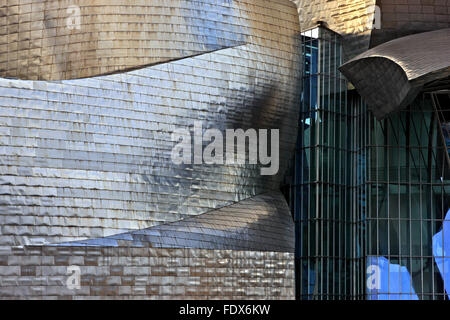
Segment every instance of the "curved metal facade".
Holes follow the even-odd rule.
[[[343,36],[344,51],[346,60],[351,59],[369,49],[391,40],[413,34],[421,33],[450,27],[450,15],[448,11],[448,2],[442,1],[412,0],[401,1],[391,0],[311,0],[292,0],[297,4],[300,20],[301,30],[304,31],[315,27],[320,20],[327,27]]]
[[[61,80],[88,77],[132,69],[156,63],[160,63],[247,43],[257,44],[289,53],[289,36],[297,27],[298,22],[294,19],[293,6],[286,1],[266,1],[262,2],[243,0],[222,1],[200,0],[173,0],[163,3],[159,1],[121,1],[113,3],[107,0],[65,0],[63,1],[45,1],[26,3],[12,0],[2,7],[2,15],[0,21],[2,28],[2,45],[0,51],[0,76],[27,79]],[[270,28],[282,19],[284,32]]]
[[[449,3],[441,0],[434,1],[422,0],[409,0],[400,2],[395,0],[377,0],[376,5],[380,8],[381,16],[381,28],[372,30],[371,41],[371,48],[388,41],[409,35],[431,31],[446,28],[450,28],[450,20]]]
[[[126,245],[132,247],[175,248],[183,248],[262,251],[294,253],[294,226],[284,197],[279,193],[273,191],[266,194],[260,195],[196,216],[179,221],[164,224],[141,230],[125,233],[103,238],[61,244],[65,246],[94,246],[117,247]]]
[[[266,1],[205,1],[172,1],[168,4],[155,1],[110,5],[105,1],[74,1],[80,8],[80,28],[67,27],[67,3],[47,1],[29,4],[7,3],[0,20],[6,31],[1,53],[0,88],[0,203],[1,209],[0,266],[5,259],[20,267],[28,259],[27,252],[15,257],[16,246],[25,246],[25,251],[40,249],[47,260],[69,265],[71,260],[63,260],[65,248],[118,247],[121,258],[131,254],[135,247],[147,247],[140,255],[169,254],[177,258],[194,257],[197,249],[223,254],[221,250],[242,250],[242,258],[257,259],[253,255],[267,251],[288,262],[284,270],[293,271],[293,224],[285,201],[278,190],[294,148],[297,131],[299,88],[301,74],[298,17],[294,4],[286,0]],[[261,176],[261,165],[245,164],[175,164],[170,157],[176,143],[171,134],[182,128],[192,132],[195,121],[200,121],[205,129],[280,129],[280,162],[278,175]],[[276,279],[277,265],[270,264],[265,267],[283,289],[263,292],[269,297],[293,298],[293,275]],[[53,296],[48,291],[35,293],[33,288],[2,289],[0,296]],[[88,282],[80,296],[120,295],[119,291],[110,292],[103,282],[100,290]],[[145,293],[156,297],[181,296],[177,293],[165,294],[159,282],[154,290],[150,288]],[[52,275],[48,265],[42,261],[35,265],[31,275],[41,272]],[[95,256],[88,249],[84,255],[86,269]],[[188,249],[182,257],[168,248]],[[234,272],[246,272],[250,269],[240,264]],[[249,279],[243,278],[239,285],[251,287]],[[130,268],[126,261],[114,267]],[[0,277],[9,275],[0,267]],[[233,296],[246,296],[252,293],[242,292]],[[126,281],[127,274],[121,274],[121,281]],[[212,275],[201,275],[208,282]],[[52,290],[44,284],[41,290]]]
[[[353,84],[361,95],[365,99],[375,116],[380,119],[404,106],[408,105],[417,95],[426,83],[450,76],[450,40],[450,28],[407,36],[385,43],[362,54],[343,65],[340,69],[343,73]]]
[[[255,6],[245,15],[253,18],[265,32],[256,32],[249,39],[252,43],[124,73],[85,79],[51,82],[1,79],[2,126],[5,140],[2,155],[3,205],[4,211],[1,245],[21,245],[28,241],[61,242],[108,236],[200,214],[277,188],[295,143],[291,138],[296,131],[296,93],[300,71],[297,59],[299,54],[296,39],[298,28],[294,7],[286,2],[273,2],[272,20],[258,13],[259,7]],[[202,120],[204,126],[221,130],[232,128],[280,128],[280,151],[282,159],[278,176],[261,176],[257,165],[175,165],[171,160],[171,151],[175,144],[171,139],[172,132],[178,128],[192,128],[195,120]],[[281,23],[277,30],[268,26],[278,17]]]
[[[320,20],[330,29],[344,36],[346,43],[344,51],[348,59],[363,52],[369,48],[375,12],[376,0],[349,0],[345,1],[339,0],[312,0],[292,0],[297,4],[300,20],[300,24],[302,31],[310,29],[315,27]]]

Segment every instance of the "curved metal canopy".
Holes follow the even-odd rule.
[[[373,113],[378,119],[382,119],[390,113],[408,105],[417,95],[425,84],[436,80],[445,78],[450,75],[450,28],[417,34],[397,39],[386,43],[369,50],[346,63],[340,67],[340,71],[349,79],[368,104]]]

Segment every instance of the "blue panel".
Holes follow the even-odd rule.
[[[450,209],[446,215],[444,222],[443,220],[442,230],[433,237],[433,255],[438,268],[444,282],[444,287],[447,294],[449,294],[450,284],[450,272],[447,271],[450,269],[450,213]]]
[[[367,273],[367,286],[368,300],[419,300],[412,285],[411,276],[406,267],[395,264],[391,264],[386,257],[369,256],[367,259],[368,272]]]

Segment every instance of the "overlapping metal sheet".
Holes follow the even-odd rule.
[[[294,5],[286,0],[259,1],[251,0],[181,0],[121,1],[99,0],[27,1],[9,0],[0,6],[0,76],[27,79],[61,80],[102,75],[169,61],[247,43],[259,44],[266,47],[283,51],[285,55],[290,53],[290,35],[297,30],[298,20],[295,16]]]
[[[89,66],[90,60],[78,60],[68,54],[64,60],[74,68],[64,70],[54,59],[49,72],[39,68],[35,71],[45,79],[61,79],[91,75],[100,72],[118,71],[114,74],[81,79],[46,81],[0,78],[0,140],[0,185],[1,225],[0,246],[58,243],[104,237],[180,220],[207,212],[278,188],[295,145],[297,130],[300,68],[299,27],[295,6],[288,1],[224,1],[219,3],[212,1],[184,1],[167,2],[145,1],[138,28],[156,28],[153,18],[166,14],[174,18],[157,23],[162,32],[136,33],[131,23],[120,23],[121,31],[130,32],[129,43],[120,41],[122,33],[110,34],[115,39],[106,50],[98,50],[96,42],[77,43],[75,50],[80,57],[88,57],[91,44],[97,53],[117,52],[110,49],[122,43],[122,50],[117,51],[123,64],[112,63],[101,55],[95,56],[94,70]],[[195,121],[202,121],[203,128],[232,129],[280,129],[280,169],[276,176],[260,176],[260,165],[208,165],[204,164],[176,165],[171,160],[171,152],[175,144],[170,137],[174,130],[182,128],[191,130]],[[131,45],[132,35],[149,36],[149,47],[154,48],[153,38],[161,45],[175,46],[175,39],[165,37],[165,31],[176,34],[184,29],[182,49],[173,48],[176,60],[165,63],[167,56],[160,53],[137,55],[133,48],[146,48],[141,44]],[[94,5],[90,14],[112,11],[115,15],[99,15],[96,19],[113,19],[105,22],[113,29],[116,22],[130,19],[130,10],[139,11],[139,7],[125,4],[104,8]],[[41,4],[27,6],[19,4],[6,8],[8,13],[0,18],[9,21],[11,11],[41,10]],[[14,75],[34,79],[31,69],[15,69],[8,59],[10,70],[29,70]],[[58,30],[67,27],[51,17],[44,21]],[[13,36],[9,36],[7,50],[27,59],[26,55],[13,50]],[[216,38],[187,36],[191,31],[207,33]],[[76,43],[66,36],[67,49]],[[92,28],[90,35],[100,34],[102,29]],[[49,67],[43,56],[35,61]],[[137,70],[119,72],[131,65]],[[225,21],[219,17],[226,11],[229,16]],[[158,64],[139,68],[141,64],[154,63]],[[155,15],[147,14],[153,5]],[[183,19],[177,18],[179,12],[184,12]],[[7,26],[8,33],[15,28]],[[15,73],[2,73],[11,77]],[[29,59],[24,65],[31,66]]]
[[[60,244],[66,246],[137,247],[170,248],[187,248],[225,250],[239,250],[279,252],[294,252],[294,226],[284,196],[278,192],[271,192],[266,194],[256,196],[249,199],[196,216],[172,223],[168,223],[141,230],[116,235],[103,238]]]
[[[380,119],[410,103],[420,91],[425,84],[437,80],[446,78],[450,76],[450,28],[412,35],[393,40],[367,51],[343,65],[340,69],[345,76],[351,81],[358,91],[365,99],[375,116]]]

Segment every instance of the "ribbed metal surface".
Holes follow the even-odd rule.
[[[450,73],[450,28],[408,36],[385,43],[362,54],[343,65],[340,69],[365,99],[376,117],[381,119],[391,112],[405,106],[413,100],[424,84],[436,80],[448,77]]]

